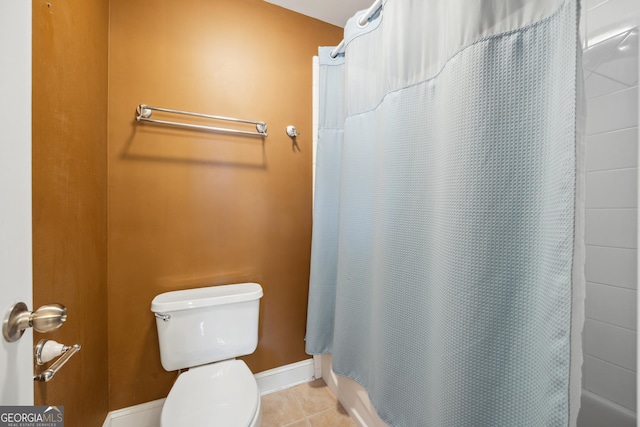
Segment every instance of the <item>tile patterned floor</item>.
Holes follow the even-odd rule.
[[[356,427],[355,423],[349,416],[322,379],[319,379],[271,394],[262,397],[263,412],[262,427]]]

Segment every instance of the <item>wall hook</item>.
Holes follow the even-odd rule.
[[[291,125],[290,125],[286,127],[286,132],[289,137],[294,138],[300,135],[300,133],[298,133],[295,126]]]

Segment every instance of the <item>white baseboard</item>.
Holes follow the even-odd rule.
[[[129,407],[109,412],[102,427],[159,427],[160,423],[160,417],[165,398]]]
[[[312,358],[255,374],[255,376],[261,395],[265,395],[300,384],[312,381],[314,378],[314,362]]]
[[[261,395],[265,395],[300,384],[308,382],[314,379],[314,364],[313,359],[309,359],[269,370],[254,375]],[[165,399],[157,400],[121,409],[109,412],[103,424],[103,427],[159,427],[162,408]]]

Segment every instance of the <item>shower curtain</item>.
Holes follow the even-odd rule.
[[[380,417],[392,426],[441,427],[574,426],[579,406],[584,281],[583,272],[583,177],[581,135],[581,79],[577,0],[387,0],[365,27],[357,24],[361,11],[345,27],[346,51],[332,59],[331,48],[320,48],[320,115],[306,349],[309,354],[333,353],[333,371],[363,385]]]

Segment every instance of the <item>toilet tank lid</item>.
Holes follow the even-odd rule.
[[[261,286],[256,283],[243,283],[239,284],[223,285],[167,292],[157,295],[153,300],[151,306],[151,311],[158,313],[164,313],[172,311],[234,303],[259,299],[263,296],[263,291]]]

